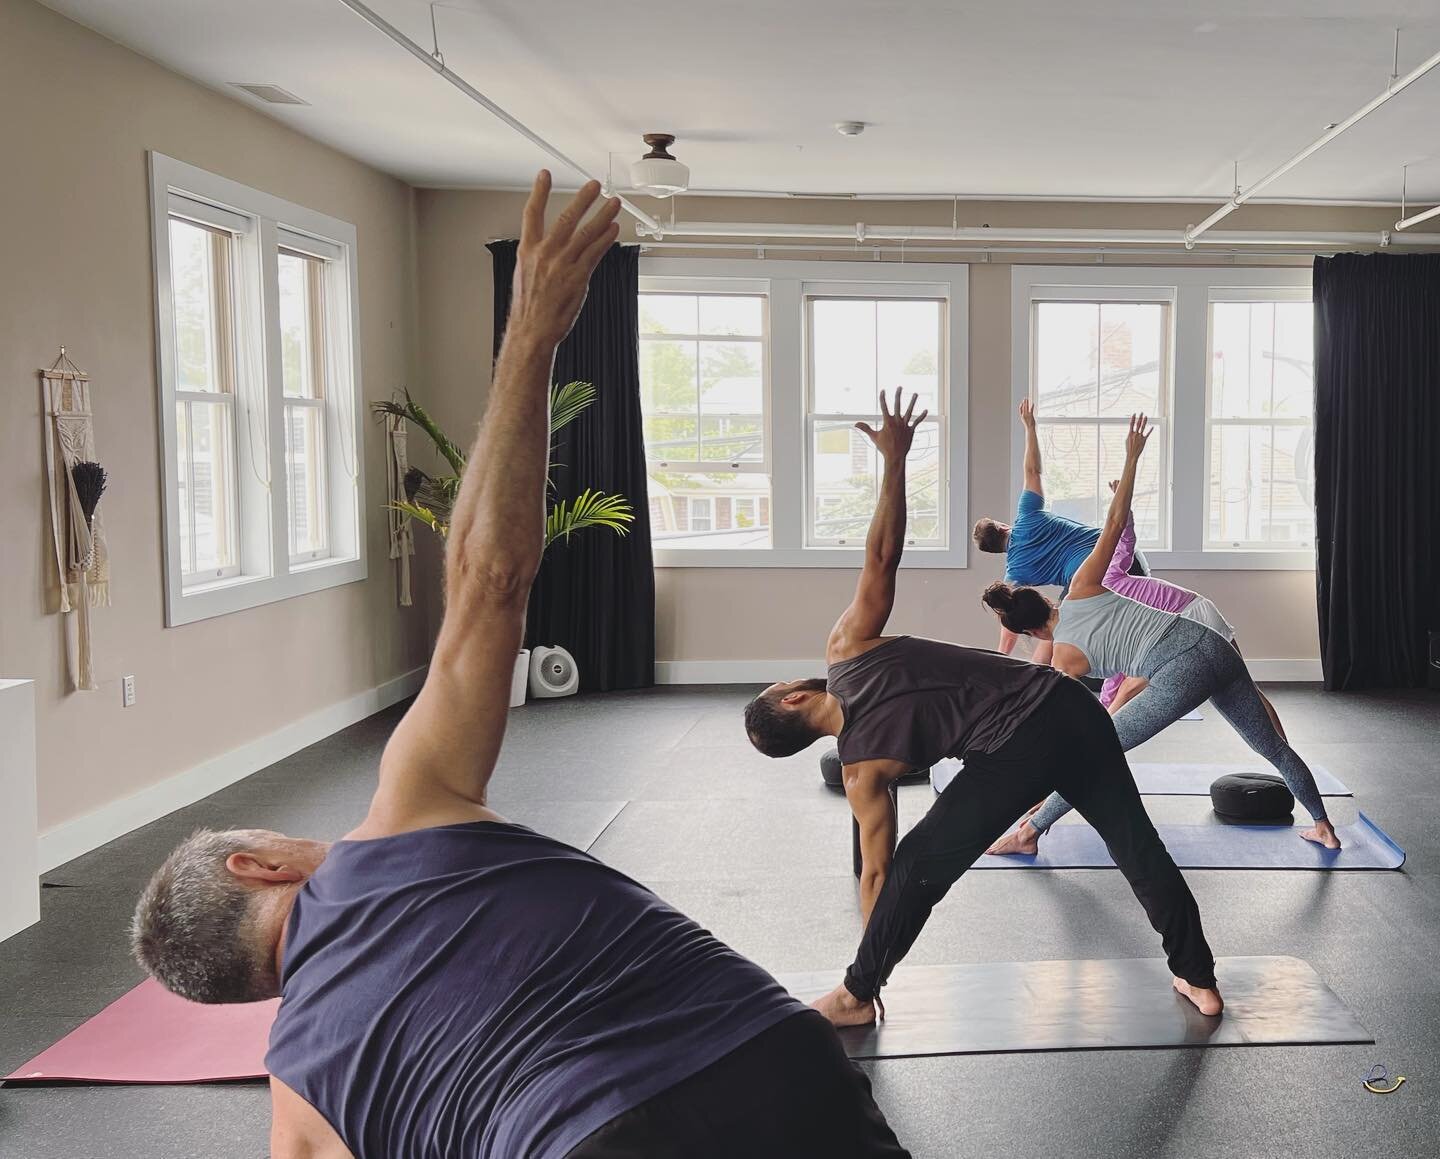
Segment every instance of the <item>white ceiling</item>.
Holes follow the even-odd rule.
[[[1395,27],[1401,27],[1400,73],[1440,49],[1440,0],[995,0],[964,5],[949,0],[449,0],[435,10],[446,64],[534,129],[599,174],[612,150],[625,162],[641,153],[640,133],[673,130],[696,189],[719,190],[1224,199],[1238,159],[1242,184],[1254,180],[1384,88],[1389,78]],[[335,0],[46,0],[49,6],[174,69],[218,88],[235,81],[277,83],[311,102],[308,108],[275,107],[226,90],[278,119],[417,185],[524,186],[544,157]],[[1270,189],[1277,199],[1397,200],[1402,166],[1409,162],[1411,198],[1440,201],[1440,72],[1439,67]],[[429,47],[431,9],[425,0],[368,0],[387,20]],[[851,118],[872,124],[858,139],[839,136],[832,123]]]

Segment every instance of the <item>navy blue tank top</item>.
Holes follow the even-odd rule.
[[[339,842],[298,894],[288,922],[281,981],[282,1000],[270,1037],[267,1068],[324,1116],[357,1159],[559,1159],[600,1126],[700,1070],[784,1018],[805,1010],[771,976],[628,877],[575,849],[515,824],[480,822],[419,830],[367,841]]]

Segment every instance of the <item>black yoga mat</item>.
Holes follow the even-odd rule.
[[[882,993],[888,1014],[884,1023],[841,1030],[848,1056],[857,1059],[965,1054],[1196,1046],[1367,1043],[1375,1040],[1306,962],[1289,956],[1220,958],[1216,977],[1227,1007],[1221,1016],[1205,1016],[1172,989],[1171,975],[1163,959],[1052,961],[935,966],[899,966]],[[807,1002],[833,989],[844,970],[780,976],[779,980],[797,997]]]

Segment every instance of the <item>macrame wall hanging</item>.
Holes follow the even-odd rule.
[[[410,516],[396,506],[408,499],[405,487],[405,477],[409,469],[407,444],[408,434],[405,419],[399,415],[384,414],[387,449],[387,506],[389,537],[389,557],[397,562],[398,601],[400,606],[412,606],[410,557],[415,554],[414,533]]]
[[[104,472],[94,463],[96,457],[90,394],[90,378],[67,357],[64,346],[52,367],[39,370],[43,393],[45,433],[44,453],[53,547],[53,567],[47,564],[47,610],[67,615],[67,663],[71,687],[75,690],[95,690],[90,617],[91,608],[110,605],[108,555],[103,527],[94,506],[103,487]]]

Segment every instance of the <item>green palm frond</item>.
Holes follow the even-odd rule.
[[[418,502],[410,501],[402,501],[387,505],[391,508],[404,513],[428,526],[443,538],[448,535],[449,527],[448,520],[442,518],[435,512]]]
[[[547,548],[556,540],[562,538],[568,540],[573,533],[591,527],[605,527],[620,535],[628,534],[629,525],[635,518],[631,505],[623,496],[603,493],[588,488],[572,500],[558,500],[547,513],[544,544]]]
[[[453,475],[432,476],[416,467],[407,471],[404,483],[407,499],[391,504],[391,508],[425,524],[443,538],[447,537],[467,460],[460,448],[449,439],[420,404],[402,389],[394,398],[370,404],[374,415],[394,415],[420,426],[452,469]],[[625,496],[587,489],[572,499],[555,501],[547,512],[544,547],[587,528],[600,527],[621,535],[627,534],[636,514]],[[550,391],[551,431],[562,430],[593,404],[597,396],[593,384],[581,381],[553,385]],[[548,467],[552,472],[559,464],[551,462]]]
[[[550,394],[550,423],[552,436],[575,420],[575,418],[593,403],[596,397],[596,390],[593,384],[581,381],[573,381],[564,385],[556,384],[552,386]]]
[[[396,399],[372,402],[372,412],[378,415],[388,414],[395,415],[415,423],[431,440],[457,476],[464,473],[465,457],[461,448],[450,440],[424,408],[412,399],[408,391],[402,389],[403,401]]]

